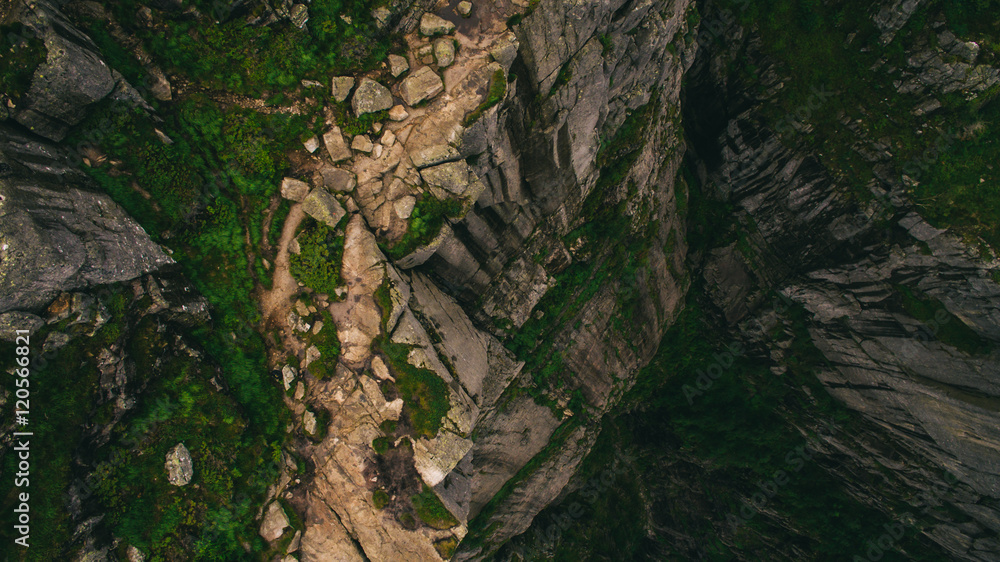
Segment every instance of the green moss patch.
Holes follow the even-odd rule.
[[[421,493],[411,497],[411,501],[419,519],[429,526],[436,529],[442,530],[451,528],[458,525],[458,521],[445,507],[432,489],[425,485]]]

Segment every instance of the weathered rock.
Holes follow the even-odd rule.
[[[352,153],[345,140],[339,127],[333,126],[331,130],[324,134],[323,139],[329,155],[334,164],[351,158]]]
[[[409,63],[406,58],[395,54],[390,54],[388,58],[391,72],[394,77],[398,77],[409,70]]]
[[[307,6],[304,4],[294,4],[290,10],[290,23],[297,28],[304,28],[309,18],[309,14]]]
[[[404,106],[400,105],[396,105],[390,110],[388,115],[391,120],[397,122],[403,121],[407,119],[409,115]]]
[[[406,196],[394,202],[394,208],[397,215],[400,219],[407,219],[411,216],[415,206],[416,200],[414,196]]]
[[[360,83],[354,94],[352,101],[352,107],[356,115],[359,116],[369,113],[373,113],[390,109],[393,105],[392,95],[386,87],[373,80],[366,78],[362,78]]]
[[[270,542],[279,539],[284,533],[286,528],[290,527],[290,523],[279,501],[273,501],[267,507],[259,532],[261,537]]]
[[[447,38],[442,38],[434,41],[434,54],[437,65],[441,68],[448,67],[454,63],[456,53],[454,40]]]
[[[283,198],[298,202],[302,202],[306,197],[309,194],[310,188],[308,184],[302,181],[292,178],[285,177],[282,181],[280,192]]]
[[[342,103],[342,102],[346,101],[355,85],[355,78],[351,76],[341,76],[332,78],[332,95],[335,101]]]
[[[303,142],[304,148],[310,153],[315,153],[318,149],[320,145],[319,137],[314,136]]]
[[[145,562],[146,558],[145,554],[143,552],[133,545],[129,545],[127,549],[126,554],[128,562]]]
[[[448,191],[454,194],[459,195],[463,194],[470,184],[469,167],[465,162],[460,161],[458,162],[450,162],[423,169],[420,173],[424,180],[430,185],[443,188]]]
[[[463,0],[457,4],[456,10],[458,14],[464,17],[469,17],[471,14],[473,8],[473,4],[467,0]]]
[[[373,149],[373,143],[367,135],[359,135],[355,136],[352,142],[352,149],[357,151],[370,154]]]
[[[18,335],[30,335],[34,333],[46,323],[43,319],[33,314],[20,311],[13,311],[0,314],[0,340],[14,342]],[[23,333],[19,334],[18,331],[26,331]]]
[[[108,284],[137,277],[173,262],[139,225],[105,194],[99,192],[64,150],[13,129],[8,125],[0,124],[0,237],[0,313],[12,310],[32,310],[42,307],[59,293],[79,287]]]
[[[388,25],[391,13],[386,7],[380,7],[375,9],[372,13],[373,17],[377,23],[380,28],[384,28]]]
[[[169,484],[176,486],[183,486],[189,484],[193,476],[193,465],[190,453],[183,443],[179,443],[167,453],[165,467],[167,471]]]
[[[321,172],[325,187],[329,190],[334,192],[347,193],[353,191],[357,184],[355,174],[341,168],[331,168],[324,168]]]
[[[455,31],[455,25],[452,23],[432,13],[425,13],[422,17],[420,23],[420,34],[427,37],[449,34]]]
[[[333,229],[347,213],[337,200],[324,188],[316,188],[302,201],[302,210],[316,220],[323,223]]]
[[[400,84],[400,96],[406,104],[412,107],[421,102],[434,97],[444,90],[444,85],[439,75],[428,67],[425,66],[412,73]]]
[[[410,158],[416,168],[424,168],[447,162],[461,160],[461,154],[454,146],[443,144],[445,145],[434,145],[422,148],[416,149],[410,152]]]
[[[282,369],[282,380],[285,390],[288,391],[291,387],[295,380],[298,374],[298,372],[296,368],[290,365],[285,365]]]

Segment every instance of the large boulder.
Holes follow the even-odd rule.
[[[267,509],[259,531],[260,536],[268,541],[274,541],[280,538],[283,534],[286,528],[291,527],[288,518],[279,502],[273,501]]]
[[[335,163],[350,159],[352,155],[352,153],[345,140],[339,127],[334,126],[323,136],[323,140],[331,160]]]
[[[298,202],[303,201],[309,193],[310,189],[309,185],[302,181],[292,178],[285,177],[282,182],[280,191],[282,196],[287,199]]]
[[[455,60],[456,52],[454,40],[447,38],[443,38],[435,41],[434,46],[434,53],[437,64],[440,68],[445,68],[453,64]]]
[[[118,79],[100,55],[99,50],[90,39],[73,27],[51,3],[42,1],[22,13],[19,18],[25,26],[27,36],[33,35],[44,42],[46,52],[45,60],[35,71],[29,88],[11,114],[14,120],[42,136],[56,141],[63,140],[71,126],[78,124],[86,117],[88,107],[110,95],[117,85]]]
[[[421,17],[420,28],[420,33],[425,36],[430,37],[441,35],[449,34],[455,31],[456,25],[432,13],[426,13]]]
[[[323,223],[331,228],[335,227],[340,221],[345,216],[346,212],[337,200],[324,188],[315,188],[305,199],[302,204],[303,211],[316,220]]]
[[[387,88],[375,81],[368,78],[362,78],[361,82],[358,87],[352,99],[352,107],[356,115],[359,116],[369,113],[373,113],[390,109],[393,105],[393,99],[391,94]]]
[[[62,149],[16,130],[8,125],[0,124],[0,266],[0,313],[12,310],[36,310],[44,306],[59,293],[77,288],[126,281],[156,270],[173,262],[136,222],[106,194],[99,193],[89,178],[80,171],[70,155]]]
[[[420,174],[429,185],[443,188],[449,192],[459,195],[465,192],[468,187],[470,182],[469,167],[463,160],[458,162],[450,162],[431,167],[421,170]]]
[[[432,98],[440,93],[444,90],[444,85],[439,75],[428,67],[421,67],[402,82],[400,86],[400,97],[411,107],[421,102]]]
[[[193,465],[190,453],[183,443],[179,443],[167,453],[165,465],[168,475],[168,480],[171,485],[178,486],[183,486],[189,484],[193,476]]]

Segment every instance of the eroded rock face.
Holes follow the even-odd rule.
[[[14,309],[31,310],[44,305],[61,291],[128,280],[157,269],[173,262],[136,222],[106,195],[96,192],[89,179],[78,170],[72,158],[63,150],[0,124],[0,155],[4,169],[0,180],[0,313]]]

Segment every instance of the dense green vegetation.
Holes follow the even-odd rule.
[[[328,310],[324,308],[319,311],[319,317],[323,325],[322,329],[319,333],[309,337],[309,343],[316,346],[320,353],[320,358],[309,365],[309,372],[318,379],[322,379],[333,376],[341,350],[340,342],[334,322]]]
[[[85,483],[79,494],[85,508],[105,514],[106,533],[122,538],[120,558],[129,543],[152,555],[148,560],[197,559],[228,560],[242,556],[244,540],[262,550],[253,525],[256,504],[270,482],[277,476],[278,445],[249,425],[249,412],[228,394],[218,392],[210,381],[218,373],[215,362],[184,352],[174,344],[179,328],[142,313],[152,302],[148,296],[134,302],[122,288],[111,287],[101,298],[109,313],[108,322],[90,338],[86,335],[88,323],[72,324],[74,317],[43,328],[36,336],[36,353],[48,332],[68,332],[75,339],[38,365],[31,376],[32,400],[39,404],[59,405],[31,418],[31,429],[38,437],[32,450],[32,482],[45,484],[32,487],[32,547],[26,551],[27,560],[61,560],[73,531],[65,506],[68,487],[77,477]],[[103,397],[98,361],[100,350],[114,344],[136,368],[127,390],[138,398],[136,404],[113,429],[110,444],[94,449],[82,429],[90,423],[109,423],[117,402]],[[168,484],[164,464],[166,452],[182,441],[191,452],[195,476],[189,485],[179,488]],[[76,471],[76,458],[96,468],[92,473]],[[9,475],[14,456],[5,457],[4,473]]]
[[[494,106],[502,101],[506,95],[507,83],[507,78],[505,72],[501,69],[497,69],[492,78],[486,100],[468,115],[464,118],[463,125],[467,127],[478,120],[486,110]]]
[[[415,495],[411,497],[411,501],[417,515],[424,523],[433,528],[442,530],[457,526],[458,522],[450,512],[445,507],[432,489],[425,484],[421,493]]]
[[[109,10],[126,30],[136,35],[165,70],[181,73],[207,88],[254,96],[296,88],[302,79],[324,81],[332,73],[365,70],[385,58],[394,38],[379,30],[371,15],[372,9],[381,3],[358,0],[315,0],[308,5],[309,21],[305,29],[298,29],[286,21],[266,26],[247,25],[247,18],[261,17],[268,8],[264,3],[252,4],[257,13],[248,13],[245,8],[233,12],[227,3],[210,0],[194,0],[190,3],[200,11],[201,17],[186,17],[177,12],[157,12],[167,20],[153,28],[147,28],[138,21],[138,0],[106,3]],[[144,71],[109,38],[101,22],[93,21],[86,28],[117,67],[136,83],[141,83]]]
[[[319,222],[311,220],[298,237],[301,250],[299,254],[290,256],[290,271],[296,279],[320,294],[335,295],[335,291],[342,283],[340,270],[344,247],[344,235],[338,235],[336,231]]]
[[[440,200],[426,193],[419,198],[410,217],[407,230],[403,238],[387,249],[387,254],[394,259],[401,258],[432,242],[439,234],[447,217],[458,217],[462,213],[463,205],[461,201],[451,199],[445,200]]]
[[[723,3],[745,24],[758,28],[763,53],[778,63],[778,71],[792,79],[786,80],[769,112],[771,124],[788,142],[806,141],[814,153],[822,155],[823,164],[857,188],[854,193],[863,200],[872,197],[865,187],[873,176],[873,166],[856,152],[857,128],[867,137],[887,143],[896,172],[916,180],[910,195],[935,225],[954,228],[973,242],[981,240],[995,249],[1000,248],[1000,190],[1000,172],[994,165],[1000,158],[998,120],[1000,88],[993,87],[970,102],[960,92],[939,96],[944,108],[929,117],[917,117],[911,110],[927,97],[897,93],[894,83],[901,75],[892,69],[907,68],[907,50],[919,44],[936,45],[939,39],[929,24],[941,17],[963,40],[976,40],[982,47],[977,63],[997,64],[1000,60],[1000,49],[994,33],[1000,21],[1000,4],[996,0],[932,1],[922,6],[888,46],[882,46],[868,6],[845,0],[820,4],[810,0],[785,0],[767,3],[732,0]],[[759,82],[757,62],[746,56],[738,61],[740,70],[751,85]],[[797,133],[799,123],[813,126],[809,132]],[[888,64],[874,71],[872,67],[883,58]],[[719,38],[704,30],[702,40]],[[852,128],[842,125],[853,120]]]
[[[21,97],[30,87],[35,70],[46,60],[46,49],[42,40],[31,35],[29,30],[19,23],[15,23],[11,25],[0,26],[0,84],[0,92],[15,103],[19,101]]]

